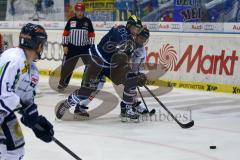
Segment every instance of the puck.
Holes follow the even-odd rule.
[[[216,149],[216,146],[210,146],[210,149]]]

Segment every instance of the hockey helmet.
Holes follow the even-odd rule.
[[[25,25],[24,25],[21,30],[19,38],[19,46],[35,50],[39,47],[39,44],[43,44],[41,45],[45,46],[47,42],[47,35],[45,30],[41,25],[31,24],[33,23],[29,23]],[[37,55],[40,56],[42,55]],[[38,54],[40,54],[39,52]]]
[[[142,23],[140,19],[135,15],[131,15],[128,19],[127,21],[127,25],[130,25],[134,26],[138,28],[142,28]]]

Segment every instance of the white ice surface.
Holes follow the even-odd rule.
[[[186,129],[182,129],[174,122],[155,120],[142,121],[139,123],[122,123],[118,117],[120,111],[119,106],[111,112],[99,118],[88,121],[71,122],[55,121],[54,107],[60,100],[64,99],[67,95],[57,93],[48,87],[48,77],[41,77],[40,83],[38,88],[40,93],[36,99],[39,108],[39,112],[44,115],[53,123],[55,131],[55,137],[68,147],[80,157],[84,160],[240,160],[240,96],[236,95],[205,92],[191,90],[179,89],[175,89],[168,94],[160,97],[162,101],[172,112],[176,113],[189,115],[189,112],[182,109],[184,107],[188,107],[192,109],[192,118],[195,122],[194,128]],[[26,153],[25,160],[75,160],[70,155],[53,142],[49,143],[45,143],[37,139],[34,135],[31,130],[21,125],[25,136],[26,146],[25,144]],[[161,107],[150,97],[145,100],[149,104],[149,108],[156,108],[158,113]],[[114,92],[110,84],[106,84],[104,90],[109,92]],[[218,149],[212,150],[208,149],[210,145],[216,145]],[[80,85],[80,81],[75,80],[70,83]],[[98,100],[93,100],[92,105],[99,102]]]

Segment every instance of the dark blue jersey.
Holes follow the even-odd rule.
[[[92,46],[90,50],[90,54],[94,57],[100,58],[104,63],[103,67],[107,67],[108,68],[112,65],[114,65],[111,63],[111,59],[114,54],[126,54],[127,56],[131,56],[132,53],[135,48],[134,41],[131,35],[125,26],[121,25],[120,26],[114,27],[101,39],[100,43],[96,46]]]

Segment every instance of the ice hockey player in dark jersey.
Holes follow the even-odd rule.
[[[130,61],[132,71],[137,74],[139,72],[143,72],[145,68],[144,68],[146,61],[146,55],[147,55],[145,47],[149,39],[150,35],[149,31],[145,26],[137,36],[135,40],[136,48],[131,56]],[[133,106],[133,110],[135,110],[138,114],[143,115],[147,114],[149,112],[143,104],[140,99],[137,98],[137,89],[133,87],[131,90],[131,96],[135,97]],[[81,105],[86,106],[90,103],[99,91],[103,88],[105,80],[104,82],[103,79],[102,81],[103,77],[98,83],[97,89],[95,93],[91,95],[88,99],[84,100],[81,101]],[[120,105],[124,105],[126,104],[122,101]]]
[[[139,115],[132,110],[132,106],[134,102],[134,98],[131,94],[131,88],[144,85],[146,81],[146,76],[142,73],[134,73],[131,68],[128,62],[135,48],[135,41],[136,37],[142,29],[142,24],[140,19],[134,15],[131,15],[128,20],[126,26],[121,25],[113,28],[102,38],[99,44],[91,47],[89,52],[90,56],[90,62],[85,70],[82,82],[80,89],[76,90],[71,94],[68,97],[58,108],[56,114],[57,118],[61,119],[65,111],[71,107],[75,107],[74,113],[83,116],[89,116],[87,110],[88,108],[81,103],[87,99],[91,94],[96,92],[99,82],[102,76],[106,76],[111,79],[113,83],[117,85],[122,84],[124,85],[123,102],[124,103],[121,107],[121,115],[124,117],[128,117],[131,119],[138,119]]]
[[[112,66],[111,61],[112,57],[114,54],[124,52],[127,56],[131,56],[133,52],[135,46],[134,41],[137,35],[140,31],[142,27],[141,21],[135,16],[132,16],[128,19],[127,26],[120,25],[112,28],[101,40],[99,44],[94,47],[91,48],[90,53],[91,56],[94,61],[95,58],[99,58],[104,62],[102,65],[103,67],[108,68]]]

